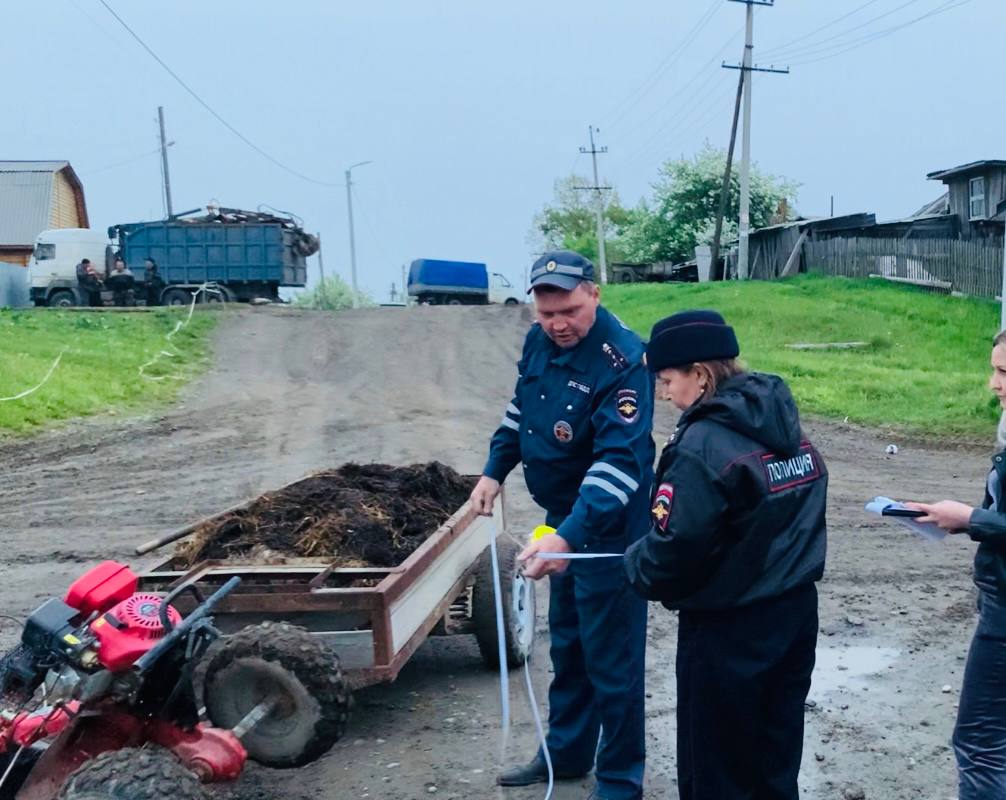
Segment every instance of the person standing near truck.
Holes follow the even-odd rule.
[[[525,576],[536,579],[550,575],[549,618],[554,675],[549,692],[548,749],[557,779],[572,779],[586,775],[596,763],[597,788],[591,796],[600,800],[633,800],[642,796],[644,765],[644,662],[647,603],[630,589],[619,558],[548,560],[535,557],[537,553],[621,553],[647,531],[655,449],[652,437],[653,381],[644,363],[642,341],[601,305],[592,263],[578,253],[564,250],[546,253],[533,264],[530,279],[538,319],[525,338],[514,395],[491,442],[488,461],[470,499],[476,511],[489,515],[503,480],[519,462],[532,497],[546,512],[546,524],[557,530],[531,543],[521,555]],[[501,786],[522,786],[547,781],[545,755],[540,751],[529,764],[506,770],[497,779]]]
[[[82,301],[86,301],[87,305],[91,307],[101,307],[101,281],[89,258],[83,258],[76,266],[75,270]]]
[[[160,305],[162,293],[166,284],[164,280],[161,276],[156,261],[149,257],[145,259],[145,272],[144,277],[146,297],[146,306],[153,306]]]

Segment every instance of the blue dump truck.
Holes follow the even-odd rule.
[[[199,294],[198,301],[248,301],[260,298],[277,301],[279,286],[302,287],[306,284],[307,257],[319,251],[318,238],[304,231],[301,223],[290,217],[209,206],[205,215],[193,216],[191,211],[159,221],[114,225],[105,233],[90,229],[64,229],[45,231],[38,236],[29,266],[31,300],[37,305],[62,307],[88,304],[96,298],[83,296],[76,274],[76,266],[84,258],[89,259],[101,282],[102,303],[120,279],[111,275],[114,258],[121,255],[133,275],[128,288],[129,305],[146,301],[177,306],[190,303],[196,289],[207,283],[215,284],[212,292]],[[146,284],[145,260],[152,257],[158,267],[160,280]]]
[[[107,230],[112,246],[134,272],[138,281],[144,278],[144,260],[151,257],[156,263],[165,286],[160,301],[166,305],[189,304],[194,290],[204,283],[214,283],[219,294],[209,294],[206,298],[230,301],[277,300],[279,287],[304,287],[307,280],[307,257],[319,251],[318,238],[304,231],[301,222],[291,217],[210,206],[206,215],[194,217],[183,214],[161,221],[114,225]]]
[[[500,303],[507,305],[516,305],[523,302],[522,294],[503,274],[490,273],[485,263],[427,259],[416,259],[411,264],[408,279],[408,294],[420,303],[454,305]]]

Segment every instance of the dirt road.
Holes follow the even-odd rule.
[[[173,409],[143,418],[86,421],[31,439],[0,444],[0,499],[5,529],[0,611],[21,616],[52,593],[59,593],[85,565],[107,557],[129,559],[135,543],[307,473],[351,460],[403,463],[439,459],[466,473],[480,470],[488,438],[512,389],[515,357],[530,319],[528,309],[426,307],[368,310],[335,316],[280,309],[246,309],[229,316],[216,335],[214,368]],[[829,566],[821,592],[821,637],[808,718],[802,785],[809,800],[862,796],[890,800],[955,797],[953,760],[948,744],[974,612],[970,578],[971,544],[959,539],[930,546],[860,511],[873,494],[978,500],[987,461],[983,452],[929,449],[901,441],[898,455],[885,455],[886,438],[838,425],[811,421],[807,427],[831,466]],[[481,667],[474,642],[462,636],[425,644],[394,685],[359,692],[350,733],[325,759],[293,773],[251,769],[238,786],[221,793],[241,800],[347,798],[494,798],[501,795],[492,784],[499,739],[495,678]],[[651,613],[648,684],[649,798],[675,798],[673,657],[676,628],[674,615],[655,607]],[[534,750],[534,734],[518,675],[510,688],[517,708],[510,756],[523,759]],[[524,531],[541,520],[516,474],[510,481],[509,516],[515,530]],[[533,667],[541,697],[549,680],[546,647],[539,646]],[[559,787],[556,800],[584,797],[588,784]],[[660,409],[656,423],[661,441],[674,425],[669,411]],[[542,790],[508,791],[511,800],[540,798]]]

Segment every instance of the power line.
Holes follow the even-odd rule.
[[[793,62],[797,65],[811,64],[841,55],[877,40],[886,38],[896,32],[929,18],[968,4],[974,0],[949,0],[942,5],[925,14],[902,23],[853,41],[834,45],[816,52],[805,53],[805,59]]]
[[[766,52],[763,56],[771,58],[791,58],[805,55],[804,51],[813,50],[828,42],[843,38],[849,34],[867,27],[875,22],[888,17],[908,7],[920,2],[920,0],[907,0],[907,1],[877,16],[841,32],[817,41],[794,47],[781,47]]]
[[[193,89],[162,59],[152,49],[124,20],[110,5],[106,0],[98,0],[118,22],[177,83],[220,123],[249,147],[276,166],[296,177],[313,184],[331,187],[341,186],[343,184],[323,181],[308,176],[288,166],[261,148],[243,134],[216,111]]]
[[[160,146],[157,148],[124,160],[115,162],[98,168],[81,173],[83,176],[87,176],[102,172],[130,164],[131,164],[161,152]]]
[[[689,102],[704,86],[709,84],[719,72],[711,71],[706,74],[706,78],[697,87],[693,82],[709,67],[716,63],[735,39],[744,29],[742,25],[727,38],[722,45],[692,76],[667,98],[664,104],[659,106],[638,125],[634,126],[631,132],[635,133],[647,127],[650,122],[659,115],[667,110],[667,106],[674,100],[682,95],[690,89],[693,89],[688,98]],[[680,115],[668,120],[660,126],[660,131],[671,125],[675,124]],[[652,141],[652,136],[647,141]]]
[[[615,118],[607,127],[617,126],[630,110],[636,106],[641,101],[663,73],[675,63],[686,48],[696,39],[698,35],[711,21],[722,6],[721,0],[713,0],[710,5],[696,24],[685,35],[681,43],[669,53],[632,93],[628,95],[606,116]]]
[[[769,54],[785,50],[791,46],[811,37],[820,32],[854,15],[868,7],[880,1],[878,0],[866,0],[868,1],[852,10],[806,33],[795,39],[777,46],[766,49],[765,53]]]

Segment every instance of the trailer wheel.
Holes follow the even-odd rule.
[[[191,293],[183,289],[173,288],[165,291],[162,297],[162,301],[165,306],[187,306],[191,304],[192,298]]]
[[[637,276],[635,272],[631,270],[621,269],[623,270],[616,270],[614,275],[615,283],[633,283],[637,281]]]
[[[533,643],[535,626],[535,582],[525,578],[519,570],[517,559],[520,549],[515,542],[500,537],[496,543],[499,559],[507,667],[512,669],[522,665],[530,655]],[[491,549],[487,548],[481,555],[472,597],[472,615],[477,643],[486,667],[499,669],[499,659]]]
[[[77,306],[77,300],[73,292],[69,290],[56,290],[49,296],[48,303],[49,307],[65,308]]]
[[[104,753],[85,763],[68,777],[59,795],[59,800],[162,800],[167,797],[176,800],[206,800],[207,796],[196,774],[185,767],[173,754],[162,748],[127,748]]]
[[[303,628],[284,623],[263,622],[222,639],[207,668],[204,686],[205,707],[214,725],[229,729],[239,724],[253,709],[272,697],[278,703],[242,737],[242,743],[253,760],[268,766],[282,768],[300,766],[315,760],[331,748],[346,730],[351,704],[351,695],[334,651]]]

